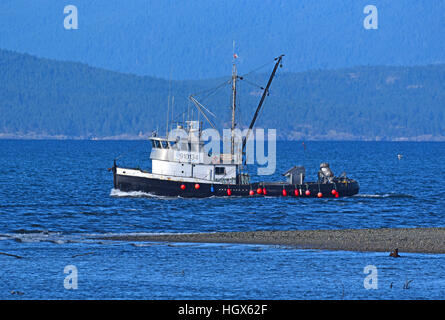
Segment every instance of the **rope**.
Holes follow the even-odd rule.
[[[265,90],[263,89],[265,88],[253,82],[251,82],[243,78],[241,79],[240,80],[245,82],[255,87],[257,87],[261,89],[261,90]]]
[[[274,59],[270,61],[269,61],[263,65],[243,75],[240,77],[245,77],[253,73],[254,73],[259,70],[265,68],[265,67],[270,65],[271,63],[275,61],[275,59]]]
[[[219,85],[215,87],[208,89],[192,94],[190,95],[193,96],[200,95],[204,93],[211,92],[209,95],[212,93],[225,85],[229,84],[230,82],[230,80],[225,80],[224,83],[222,83]]]

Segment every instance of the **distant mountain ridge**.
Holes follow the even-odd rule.
[[[228,81],[230,77],[205,80],[176,81],[114,72],[74,62],[62,62],[0,49],[0,138],[42,138],[109,139],[113,138],[134,139],[145,137],[157,129],[163,134],[167,115],[168,97],[175,97],[174,114],[182,120],[180,112],[195,109],[187,99],[190,94],[208,90]],[[316,70],[298,73],[286,73],[286,58],[283,69],[279,69],[258,121],[258,127],[275,128],[281,139],[304,140],[390,140],[445,141],[445,64],[413,67],[362,67],[334,70]],[[241,128],[247,126],[258,103],[261,90],[257,85],[264,85],[273,66],[272,62],[258,74],[250,74],[244,81],[240,81],[238,115]],[[197,95],[218,117],[213,119],[219,128],[227,127],[230,120],[230,86],[219,88],[212,96]]]

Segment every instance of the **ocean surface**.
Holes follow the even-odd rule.
[[[305,165],[307,180],[315,180],[320,163],[327,161],[336,175],[345,172],[360,182],[360,193],[355,197],[334,199],[262,198],[217,198],[201,199],[159,198],[141,193],[125,193],[112,189],[112,173],[106,170],[119,155],[118,165],[150,168],[149,154],[151,146],[145,141],[38,141],[0,140],[0,286],[0,299],[445,299],[445,255],[402,253],[400,259],[389,258],[387,253],[302,250],[291,247],[258,245],[161,243],[107,241],[98,239],[101,235],[140,233],[176,233],[230,231],[410,227],[445,227],[445,189],[444,185],[445,143],[387,142],[305,142],[278,142],[276,174],[252,180],[283,180],[282,173],[294,165]],[[366,289],[364,267],[374,265],[377,271],[376,289]]]

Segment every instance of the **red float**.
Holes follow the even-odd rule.
[[[200,185],[199,184],[195,184],[195,189],[199,189],[200,187]]]
[[[230,188],[228,189],[227,190],[227,195],[230,196],[231,196],[232,193]]]
[[[333,196],[334,195],[338,193],[337,192],[334,188],[331,192]]]
[[[317,194],[318,198],[322,198],[323,196],[324,195],[320,192]]]
[[[263,192],[261,188],[258,188],[257,190],[257,194],[262,194],[262,192]]]
[[[252,196],[256,193],[252,190],[250,190],[249,193],[250,196]]]
[[[287,192],[284,188],[282,191],[282,195],[285,196],[287,196]]]
[[[186,186],[183,184],[181,184],[180,188],[183,190],[185,190]]]
[[[299,196],[299,192],[298,189],[295,189],[294,192],[295,196],[299,197],[297,196]]]
[[[263,188],[263,195],[266,195],[267,193],[266,188]]]
[[[310,194],[311,194],[309,190],[306,190],[305,194],[306,196],[310,196]]]
[[[335,198],[338,198],[339,196],[339,194],[337,192],[335,195]]]

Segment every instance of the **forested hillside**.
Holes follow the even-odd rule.
[[[45,138],[49,137],[70,138],[135,138],[148,135],[157,127],[161,132],[166,122],[169,95],[174,98],[174,115],[179,120],[183,119],[182,113],[195,108],[187,101],[190,94],[204,92],[195,96],[218,116],[212,119],[220,128],[227,127],[230,120],[230,85],[218,86],[230,80],[230,69],[227,78],[193,81],[174,81],[124,74],[91,67],[78,63],[54,61],[8,51],[0,50],[0,138]],[[328,71],[318,70],[299,73],[286,73],[286,59],[278,71],[258,122],[258,126],[276,129],[282,139],[309,139],[404,140],[445,140],[445,65],[437,65],[413,67],[361,67]],[[238,116],[241,128],[247,126],[260,98],[261,90],[260,85],[265,85],[269,73],[273,67],[273,63],[256,73],[249,74],[239,84]]]

